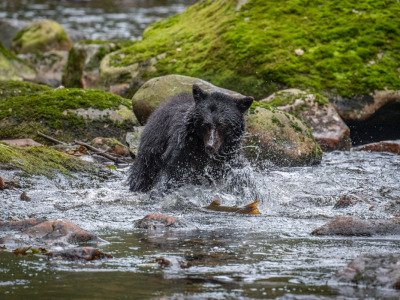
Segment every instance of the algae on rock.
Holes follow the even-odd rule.
[[[48,134],[65,141],[72,141],[76,139],[90,140],[98,136],[111,137],[115,137],[122,141],[124,138],[126,131],[130,130],[137,122],[133,114],[130,109],[130,101],[121,97],[106,92],[95,90],[67,89],[56,89],[37,93],[5,98],[0,101],[0,139],[15,138],[37,138],[37,131],[41,131]]]
[[[244,142],[244,151],[246,156],[250,159],[257,162],[261,162],[268,160],[280,166],[292,166],[311,165],[319,163],[322,158],[322,150],[313,138],[311,129],[306,126],[298,119],[292,115],[278,110],[272,110],[260,107],[255,103],[246,118],[246,134]]]
[[[20,147],[10,146],[0,142],[0,167],[3,166],[19,169],[29,174],[50,176],[55,174],[55,172],[60,172],[68,175],[72,172],[94,172],[95,167],[74,157],[48,147],[43,146],[27,147]]]
[[[0,44],[0,80],[24,80],[22,79],[30,80],[34,79],[37,73],[26,64],[22,61],[13,53],[5,48]]]
[[[183,13],[152,25],[144,33],[143,40],[106,56],[102,65],[102,74],[110,80],[136,82],[136,89],[149,78],[167,74],[181,74],[201,78],[223,87],[261,98],[281,88],[291,87],[311,90],[344,97],[351,97],[367,94],[375,90],[400,89],[399,69],[400,65],[400,18],[400,5],[395,1],[371,0],[363,0],[355,2],[343,1],[297,1],[255,0],[249,1],[238,9],[236,0],[203,0],[190,7]],[[300,56],[296,54],[295,49],[301,49],[305,52]]]
[[[61,50],[65,51],[71,49],[72,43],[66,32],[62,26],[56,22],[51,20],[40,20],[30,23],[19,31],[14,38],[12,44],[13,49],[18,53],[27,53],[44,52],[52,50]]]

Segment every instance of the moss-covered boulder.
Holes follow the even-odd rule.
[[[329,151],[341,149],[351,149],[350,131],[348,127],[339,116],[332,104],[330,104],[327,98],[319,94],[307,92],[296,89],[287,89],[276,92],[267,98],[260,101],[260,104],[264,104],[275,107],[280,110],[288,112],[292,114],[298,118],[313,130],[313,135],[316,140],[324,151]]]
[[[191,93],[192,91],[193,84],[196,84],[208,92],[217,91],[228,94],[235,98],[242,98],[244,96],[236,92],[218,87],[201,79],[187,76],[177,75],[166,75],[149,80],[143,85],[140,88],[135,94],[132,99],[133,111],[141,124],[145,124],[151,113],[163,102],[171,97],[181,93]]]
[[[21,81],[5,80],[0,80],[0,102],[5,99],[11,97],[31,95],[42,92],[49,91],[52,89],[46,85],[42,85],[28,82]]]
[[[120,48],[127,43],[120,43],[97,40],[88,40],[84,41],[81,41],[77,43],[69,50],[68,60],[62,79],[63,86],[70,87],[93,88],[99,87],[100,83],[100,64],[105,55]]]
[[[143,39],[130,46],[107,55],[103,61],[102,72],[112,81],[127,81],[140,83],[147,78],[168,74],[181,74],[201,78],[220,86],[262,98],[281,88],[295,88],[308,89],[353,99],[357,95],[366,95],[373,91],[387,89],[400,90],[399,70],[400,64],[400,7],[397,1],[371,0],[349,1],[291,1],[259,0],[244,1],[226,0],[203,0],[188,8],[185,12],[152,25],[144,33]]]
[[[292,115],[281,111],[268,109],[260,107],[254,107],[246,118],[246,135],[244,145],[245,155],[249,158],[258,162],[262,162],[268,160],[280,166],[291,166],[312,165],[320,162],[322,158],[322,150],[313,138],[311,130],[298,119]]]
[[[5,98],[0,101],[0,139],[15,138],[33,138],[43,140],[37,136],[37,131],[41,131],[45,133],[65,141],[71,141],[76,139],[87,140],[91,140],[97,136],[114,137],[122,141],[125,137],[125,133],[133,127],[137,122],[130,108],[130,101],[121,97],[106,92],[95,90],[69,89],[57,89],[53,90],[43,91],[37,93],[10,97]]]
[[[0,44],[0,80],[21,80],[25,79],[28,80],[32,80],[36,77],[36,72],[25,63],[21,59],[17,58],[15,54],[5,48]]]
[[[14,38],[12,44],[13,49],[18,53],[27,53],[44,52],[52,50],[61,50],[68,51],[72,47],[72,43],[66,32],[62,26],[56,22],[51,20],[41,20],[30,23],[19,31]]]
[[[10,146],[0,142],[0,169],[5,168],[12,168],[19,169],[29,174],[42,175],[50,176],[55,174],[55,172],[60,172],[66,174],[70,174],[73,172],[94,172],[95,167],[74,157],[45,146],[23,147]]]

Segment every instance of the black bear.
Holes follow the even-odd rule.
[[[239,98],[235,98],[225,93],[219,92],[206,92],[197,85],[193,85],[191,93],[182,93],[171,98],[162,105],[150,116],[142,134],[137,156],[131,168],[129,178],[130,190],[144,192],[148,191],[164,176],[169,183],[181,183],[185,182],[200,183],[207,179],[219,178],[223,174],[224,164],[237,156],[242,136],[245,129],[244,114],[253,102],[253,98],[244,96]]]

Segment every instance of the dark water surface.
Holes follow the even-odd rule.
[[[143,31],[149,24],[171,15],[175,14],[184,10],[187,6],[196,2],[195,0],[0,0],[0,20],[11,20],[14,22],[25,22],[43,18],[53,19],[61,24],[68,30],[87,39],[101,39],[105,40],[114,39],[127,39],[134,40],[139,39]]]
[[[67,219],[97,234],[109,242],[99,247],[113,255],[113,259],[90,262],[49,260],[40,256],[17,257],[7,251],[0,251],[0,298],[15,299],[72,298],[76,299],[107,298],[157,299],[163,297],[175,299],[207,298],[216,299],[238,298],[325,299],[344,297],[399,299],[400,293],[393,290],[342,285],[332,281],[332,275],[360,253],[400,253],[400,236],[362,237],[314,237],[309,233],[335,216],[354,215],[366,218],[393,218],[390,203],[400,200],[400,186],[399,179],[400,161],[397,155],[360,152],[334,152],[325,155],[321,165],[312,167],[284,168],[269,168],[261,172],[251,169],[242,170],[253,177],[261,194],[261,216],[248,216],[210,212],[203,209],[217,194],[226,205],[244,205],[249,201],[227,191],[225,186],[205,187],[186,186],[168,195],[156,196],[130,193],[126,184],[126,169],[116,171],[107,181],[83,177],[68,179],[61,176],[52,180],[40,177],[25,179],[12,171],[2,171],[4,177],[22,179],[32,202],[19,201],[20,190],[5,190],[0,195],[0,219],[23,218],[30,216]],[[183,219],[188,226],[184,229],[170,229],[166,231],[148,231],[134,228],[134,221],[151,212],[162,212]],[[347,194],[357,195],[363,201],[347,209],[333,209],[336,199]],[[182,270],[175,262],[171,267],[161,268],[154,261],[161,256],[174,261],[184,260],[191,263],[191,267]]]

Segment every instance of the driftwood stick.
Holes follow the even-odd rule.
[[[94,147],[89,144],[79,141],[75,140],[74,143],[79,145],[83,146],[99,155],[104,157],[116,163],[116,164],[120,163],[124,163],[125,161],[102,151],[103,150],[98,149]]]
[[[38,131],[37,134],[42,137],[52,142],[57,144],[61,144],[65,145],[66,143],[56,139],[50,136],[44,134]]]

